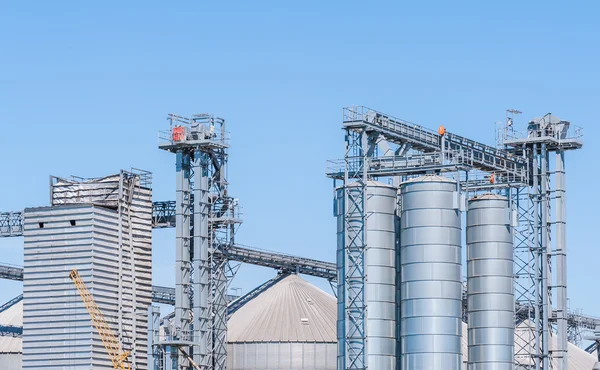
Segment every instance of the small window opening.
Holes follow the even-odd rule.
[[[71,226],[75,226],[76,224],[76,220],[70,220],[70,224]]]
[[[308,325],[309,323],[309,322],[308,318],[301,318],[301,324],[304,325]]]
[[[39,222],[38,224],[39,228],[44,228],[44,223],[43,222]]]

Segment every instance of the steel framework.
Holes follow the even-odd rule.
[[[338,264],[338,298],[345,302],[345,307],[341,321],[344,327],[343,333],[338,333],[338,369],[366,369],[366,313],[367,309],[365,291],[366,276],[365,269],[365,251],[367,246],[366,223],[367,149],[367,134],[365,129],[354,130],[347,129],[342,184],[344,195],[343,199],[344,241],[343,253]]]
[[[0,212],[0,237],[23,236],[23,216],[22,212]]]
[[[228,283],[235,271],[228,261],[225,251],[234,244],[235,232],[241,221],[237,200],[228,195],[227,186],[228,135],[223,119],[207,114],[200,114],[187,118],[169,114],[170,127],[168,131],[159,133],[159,148],[176,154],[176,173],[177,183],[175,207],[176,247],[176,287],[175,320],[176,330],[169,344],[178,346],[183,350],[178,357],[179,369],[190,369],[190,360],[182,353],[189,353],[193,361],[202,369],[226,369],[226,334],[227,307],[226,296]],[[172,207],[166,205],[160,209],[156,225],[170,226]]]
[[[517,335],[519,339],[515,348],[515,364],[524,369],[550,369],[552,356],[557,357],[560,370],[567,370],[567,341],[570,324],[566,298],[565,180],[564,151],[582,147],[580,128],[570,137],[569,122],[559,120],[549,114],[530,122],[527,136],[517,135],[512,128],[512,117],[507,118],[501,148],[496,148],[447,132],[442,126],[437,132],[362,106],[343,108],[343,128],[346,133],[346,152],[343,160],[328,161],[326,175],[334,179],[334,186],[345,186],[353,181],[361,184],[363,196],[355,200],[346,194],[344,211],[347,216],[352,212],[354,219],[345,218],[345,227],[352,235],[345,235],[344,257],[339,260],[338,267],[345,300],[346,315],[340,329],[345,333],[359,333],[352,338],[345,334],[346,343],[339,347],[339,369],[367,368],[368,364],[363,363],[366,337],[362,332],[365,308],[361,296],[364,292],[363,253],[368,244],[364,237],[364,221],[367,216],[364,206],[364,187],[368,179],[387,179],[397,185],[402,178],[431,173],[446,173],[460,181],[463,192],[474,194],[484,191],[504,192],[511,198],[515,232],[515,282]],[[550,334],[554,324],[559,344],[554,352],[549,348]],[[556,172],[550,172],[550,153],[556,153]],[[553,224],[556,233],[555,248],[551,249]],[[557,297],[556,308],[553,313],[552,296],[555,291]],[[551,186],[550,175],[555,175],[555,188]],[[554,219],[551,205],[552,199],[555,205]],[[552,268],[554,255],[556,269]],[[556,284],[552,284],[555,275]]]

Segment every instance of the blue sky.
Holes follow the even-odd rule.
[[[154,200],[175,199],[175,156],[157,149],[157,131],[168,126],[165,115],[210,112],[227,119],[232,137],[229,175],[232,194],[240,198],[246,217],[236,239],[243,244],[331,261],[335,261],[335,222],[332,215],[332,182],[324,177],[325,160],[343,156],[342,106],[365,105],[434,129],[442,123],[449,131],[494,144],[494,122],[503,118],[505,108],[517,108],[525,113],[516,121],[523,127],[526,119],[549,112],[585,128],[585,149],[568,155],[568,265],[570,306],[600,317],[600,297],[591,289],[599,255],[596,230],[598,165],[600,130],[598,124],[600,33],[597,3],[560,5],[549,2],[413,2],[404,5],[393,2],[208,2],[12,2],[0,1],[0,211],[48,204],[48,175],[102,176],[133,166],[154,172]],[[174,285],[174,230],[154,231],[154,284]],[[244,265],[233,285],[246,291],[275,275],[272,270]],[[22,238],[0,239],[1,261],[22,264]],[[0,283],[0,302],[20,293],[21,283],[4,281]],[[329,286],[317,279],[308,279],[327,290]]]

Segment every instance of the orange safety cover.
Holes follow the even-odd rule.
[[[185,128],[182,126],[177,126],[172,129],[172,134],[174,142],[175,141],[183,141],[185,138]]]

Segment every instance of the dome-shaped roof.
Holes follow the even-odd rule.
[[[21,327],[23,326],[23,302],[21,298],[16,303],[8,305],[4,310],[0,311],[0,325],[8,326]],[[4,336],[0,336],[0,353],[21,353],[22,349],[22,339],[18,337]]]
[[[488,193],[480,195],[474,197],[470,199],[470,201],[483,200],[502,200],[506,201],[508,199],[504,196],[499,195],[495,194]]]
[[[228,326],[228,342],[232,343],[241,342],[336,342],[336,334],[337,306],[335,298],[296,275],[290,275],[277,283],[247,303],[233,314],[229,319]]]

